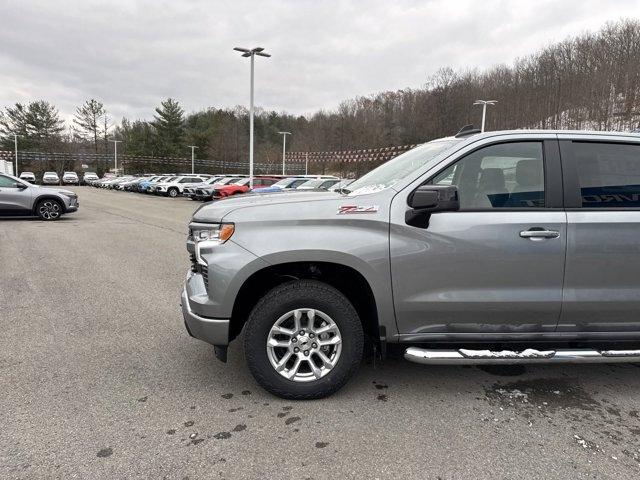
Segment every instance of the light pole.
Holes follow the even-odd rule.
[[[270,57],[271,55],[264,52],[264,48],[260,47],[256,47],[252,49],[248,49],[239,47],[235,47],[234,50],[237,51],[242,52],[242,57],[250,57],[250,129],[249,162],[249,170],[250,188],[253,188],[253,169],[254,165],[253,161],[254,153],[254,56],[256,55],[264,57]]]
[[[197,147],[197,146],[190,145],[187,147],[191,148],[191,154],[192,172],[190,173],[194,174],[195,173],[194,168],[194,149],[198,148]]]
[[[17,139],[18,137],[16,133],[14,133],[14,139],[15,159],[15,170],[14,174],[15,176],[19,176],[18,169],[18,144]]]
[[[481,128],[481,132],[484,132],[485,128],[486,111],[487,105],[494,105],[499,102],[496,101],[498,100],[476,100],[473,105],[483,105],[482,118]]]
[[[108,140],[114,143],[114,172],[117,176],[117,144],[122,142],[123,141],[115,140]]]
[[[291,134],[290,132],[282,131],[278,132],[278,133],[283,135],[283,144],[282,165],[282,175],[285,175],[285,168],[286,148],[286,136]]]

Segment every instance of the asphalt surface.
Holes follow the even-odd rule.
[[[640,474],[640,370],[637,365],[501,367],[495,368],[417,366],[398,359],[375,365],[366,362],[352,382],[331,398],[309,402],[284,401],[267,394],[256,385],[245,365],[240,341],[230,347],[228,365],[215,360],[212,347],[189,337],[184,329],[179,306],[181,286],[188,266],[185,244],[187,223],[197,204],[185,199],[169,199],[79,187],[80,211],[52,224],[23,219],[0,220],[0,478],[258,478],[279,479],[366,478],[475,479],[560,478],[638,478]]]

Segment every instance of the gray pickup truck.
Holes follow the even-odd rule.
[[[206,204],[194,213],[187,243],[192,263],[182,295],[182,310],[188,333],[215,346],[216,356],[225,362],[228,343],[244,331],[245,356],[252,374],[263,387],[277,396],[296,399],[320,398],[336,391],[357,371],[367,341],[381,357],[393,343],[402,346],[406,360],[427,364],[640,362],[640,136],[634,134],[554,131],[507,131],[484,133],[465,128],[455,136],[428,142],[376,168],[340,192],[251,194]]]

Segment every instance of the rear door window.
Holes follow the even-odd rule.
[[[573,171],[578,184],[579,194],[578,202],[582,208],[640,208],[640,145],[590,142],[573,142],[571,145],[569,157],[570,167]]]

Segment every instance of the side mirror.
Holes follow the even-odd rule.
[[[21,190],[23,190],[27,188],[28,186],[20,182],[15,182],[15,187]]]
[[[418,227],[424,228],[428,227],[430,216],[433,213],[449,211],[458,211],[460,207],[457,187],[445,185],[424,185],[417,188],[408,198],[408,206],[412,208],[406,212],[405,219],[407,224]]]

